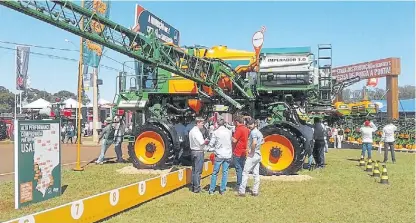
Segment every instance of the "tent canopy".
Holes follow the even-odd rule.
[[[37,100],[24,106],[21,106],[25,109],[39,109],[46,108],[52,105],[51,104],[51,103],[41,98]]]
[[[71,98],[67,99],[63,102],[65,104],[65,108],[78,108],[78,101],[75,100]],[[81,106],[82,108],[82,105]]]
[[[399,100],[398,106],[399,108],[399,112],[416,112],[415,99],[402,99],[404,100]],[[372,102],[379,104],[379,111],[383,113],[387,112],[387,101],[385,100],[372,100]]]
[[[112,103],[104,99],[99,99],[98,102],[98,106],[106,107],[112,104]],[[91,102],[87,104],[86,107],[93,107],[93,103]]]

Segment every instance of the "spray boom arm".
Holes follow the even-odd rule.
[[[147,36],[137,33],[106,18],[98,15],[94,12],[77,5],[69,1],[0,1],[0,4],[35,18],[104,46],[135,59],[156,66],[202,85],[210,87],[215,92],[235,107],[241,109],[242,105],[224,93],[222,89],[218,86],[218,80],[224,75],[228,77],[241,95],[247,99],[252,99],[241,86],[235,71],[221,60],[205,58],[201,58],[187,54],[178,47],[165,44],[158,40],[155,34],[151,33]],[[82,29],[80,25],[82,18],[84,21],[84,25]]]

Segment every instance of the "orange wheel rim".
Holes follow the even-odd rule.
[[[135,145],[134,147],[135,153],[140,162],[141,162],[148,165],[152,165],[157,163],[163,158],[165,151],[165,146],[163,138],[158,133],[151,131],[145,131],[138,136],[135,141]]]
[[[281,171],[285,169],[290,166],[294,159],[294,148],[292,143],[286,137],[277,134],[273,134],[265,137],[264,142],[260,149],[262,156],[261,161],[265,168],[274,171]]]

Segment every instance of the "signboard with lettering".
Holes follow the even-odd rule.
[[[400,75],[400,58],[388,58],[384,59],[373,61],[356,64],[346,66],[338,67],[332,69],[332,76],[336,77],[337,81],[341,82],[345,80],[354,78],[358,76],[362,79],[375,78],[383,77],[391,75]]]
[[[260,64],[260,69],[276,67],[297,66],[308,65],[311,63],[310,59],[308,55],[267,55],[262,58]]]
[[[150,31],[154,30],[157,37],[159,39],[166,43],[172,43],[177,46],[179,46],[180,35],[179,31],[156,16],[141,6],[136,4],[135,19],[135,25],[132,31],[139,32],[145,34],[151,33]]]
[[[34,203],[40,202],[61,195],[61,158],[60,135],[60,124],[59,120],[15,120],[15,133],[14,137],[15,141],[15,201],[15,209]]]

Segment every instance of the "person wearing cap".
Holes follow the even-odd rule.
[[[372,156],[371,156],[373,140],[373,133],[378,130],[377,129],[377,128],[372,121],[371,123],[368,119],[364,122],[364,126],[360,128],[361,135],[362,141],[362,156],[365,157],[365,156],[366,151],[368,155],[368,159],[371,159]]]
[[[393,123],[392,119],[388,119],[387,123],[389,123],[387,125],[383,127],[381,140],[380,143],[383,142],[384,142],[384,158],[383,162],[386,163],[388,160],[388,153],[389,149],[391,151],[391,155],[392,161],[394,164],[396,162],[395,155],[395,131],[397,131],[397,128]]]
[[[321,121],[322,120],[318,117],[314,117],[314,121],[313,130],[314,128],[313,135],[314,142],[313,151],[313,156],[316,163],[317,169],[324,168],[325,160],[325,151],[324,153],[326,141],[326,136],[327,130],[325,126]]]
[[[314,129],[312,124],[308,119],[308,121],[301,119],[299,119],[301,125],[300,126],[301,129],[304,134],[306,141],[305,140],[306,155],[308,158],[308,169],[310,169],[312,165],[313,159],[313,154],[314,138],[313,139],[314,133]]]
[[[233,161],[235,168],[237,177],[236,188],[234,188],[238,191],[242,181],[242,173],[244,168],[244,164],[246,159],[246,151],[248,139],[250,132],[250,131],[244,124],[244,118],[241,116],[237,116],[235,120],[236,126],[234,134],[232,138],[233,144],[234,142],[233,157]]]
[[[96,164],[103,164],[105,154],[107,150],[111,145],[113,143],[115,130],[112,123],[112,119],[111,118],[107,118],[105,121],[105,126],[101,132],[100,137],[99,135],[98,146],[102,141],[101,146],[101,150],[100,155],[96,161]]]
[[[249,173],[253,171],[254,183],[252,193],[253,196],[257,196],[259,192],[260,180],[259,170],[260,166],[261,157],[260,148],[264,141],[263,135],[257,128],[257,124],[254,119],[248,119],[247,124],[248,128],[251,130],[249,136],[247,148],[247,158],[244,167],[242,177],[242,182],[239,189],[238,196],[245,196],[245,194]]]
[[[218,127],[213,133],[208,145],[208,151],[213,151],[215,155],[215,159],[213,171],[211,177],[211,181],[209,189],[209,194],[213,195],[216,187],[216,183],[218,174],[221,166],[222,166],[222,178],[219,192],[222,196],[226,190],[226,187],[228,179],[228,171],[231,160],[232,154],[232,131],[225,127],[225,121],[222,115],[217,115],[217,123]]]
[[[120,116],[122,117],[119,117],[113,122],[117,123],[116,126],[114,140],[115,148],[115,152],[117,157],[117,161],[115,162],[124,163],[125,161],[122,156],[122,144],[125,132],[125,123],[124,116]]]
[[[204,153],[205,147],[209,141],[204,139],[203,135],[201,131],[204,127],[204,119],[198,116],[195,120],[195,125],[189,132],[189,143],[191,152],[192,164],[192,172],[191,191],[195,193],[201,192],[200,182],[201,178],[202,170],[204,162]]]

